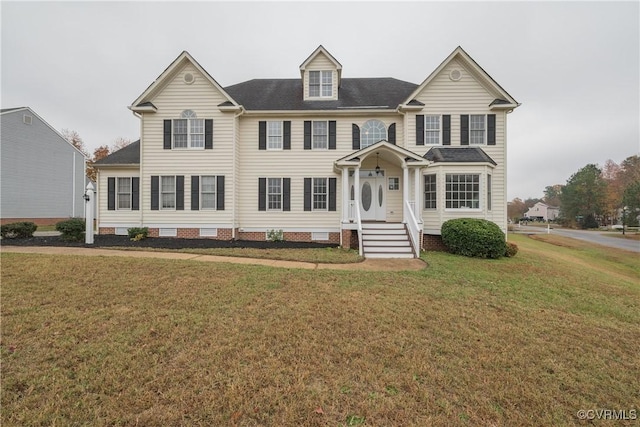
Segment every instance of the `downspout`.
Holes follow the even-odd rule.
[[[245,110],[241,105],[240,107],[240,111],[234,115],[233,126],[233,145],[232,164],[233,190],[232,225],[232,240],[236,239],[236,224],[237,203],[238,199],[237,192],[237,184],[238,179],[236,175],[237,172],[236,167],[236,152],[238,148],[237,144],[238,120],[239,117],[244,114]]]
[[[72,217],[74,218],[76,217],[75,213],[76,193],[76,175],[75,177],[76,171],[76,154],[75,149],[73,153],[72,168]]]

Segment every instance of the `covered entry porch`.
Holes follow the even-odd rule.
[[[428,166],[429,161],[413,152],[385,141],[381,141],[370,146],[352,153],[336,161],[335,168],[342,176],[342,196],[341,229],[355,231],[358,236],[358,244],[361,255],[367,256],[363,246],[363,228],[373,228],[384,229],[383,224],[393,224],[402,225],[410,240],[413,256],[419,256],[421,244],[422,225],[421,204],[421,185],[422,169]]]

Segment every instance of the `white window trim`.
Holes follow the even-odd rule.
[[[443,137],[443,122],[442,115],[434,114],[424,114],[424,146],[437,146],[442,145]],[[438,143],[432,143],[428,142],[428,138],[427,137],[428,133],[427,124],[427,117],[437,117],[439,125],[438,132]]]
[[[200,203],[199,210],[217,210],[217,177],[214,175],[201,175],[199,185],[199,205]],[[203,193],[203,178],[205,177],[214,179],[214,189],[213,193],[214,197],[214,208],[208,207],[203,207],[203,194],[210,194],[212,193]]]
[[[323,98],[325,99],[333,97],[333,70],[310,70],[308,77],[308,97],[318,99]],[[311,95],[311,74],[316,72],[319,73],[319,86],[318,84],[319,91],[319,95]],[[323,76],[328,73],[330,76],[330,84],[323,83]],[[329,95],[323,95],[323,88],[329,86]]]
[[[165,175],[164,176],[160,176],[159,181],[159,205],[160,210],[175,211],[177,203],[176,202],[177,193],[176,188],[176,184],[177,180],[175,175]],[[172,193],[173,193],[174,207],[164,207],[163,196],[165,193],[163,190],[163,178],[167,178],[172,176],[173,180],[173,185],[174,189]],[[171,194],[171,192],[166,192],[167,194]]]
[[[314,120],[312,121],[311,122],[311,148],[312,150],[323,151],[327,151],[329,148],[329,121],[321,120]],[[322,148],[316,148],[315,145],[315,135],[314,131],[315,127],[314,124],[317,123],[325,123],[326,135],[326,147]]]
[[[311,182],[312,186],[311,191],[311,205],[312,211],[321,212],[327,212],[329,203],[329,182],[328,178],[324,177],[314,177]],[[326,191],[324,194],[326,198],[325,201],[325,208],[315,208],[315,195],[323,193],[315,193],[315,181],[316,179],[325,181],[325,187]]]
[[[396,176],[392,176],[388,177],[388,190],[391,191],[399,191],[400,189],[400,178]],[[397,188],[391,188],[391,180],[397,180]]]
[[[284,148],[284,125],[283,121],[267,121],[266,126],[266,149],[270,151],[282,151]],[[279,147],[275,147],[275,148],[270,146],[270,134],[269,132],[270,128],[269,123],[278,123],[280,124]]]
[[[486,198],[487,196],[486,204],[487,210],[488,212],[492,211],[493,183],[492,175],[487,173],[486,178],[487,176],[486,187]]]
[[[483,174],[479,172],[448,172],[444,174],[443,199],[443,204],[445,212],[482,212],[483,206],[482,200],[483,190],[483,182],[482,178]],[[478,177],[478,207],[476,208],[463,207],[453,208],[447,208],[447,189],[446,191],[447,177],[449,175],[474,175]]]
[[[133,201],[132,177],[116,177],[116,210],[131,211],[132,207]],[[120,208],[120,194],[128,194],[126,193],[120,193],[120,179],[129,179],[129,208]]]
[[[388,140],[388,131],[387,127],[384,122],[378,119],[371,119],[366,121],[362,125],[360,135],[360,149],[365,148],[375,144],[381,140]],[[377,122],[382,125],[382,129],[384,130],[384,136],[380,139],[369,144],[368,141],[365,141],[366,135],[365,125],[372,122]]]
[[[488,132],[487,114],[469,114],[468,136],[469,146],[478,146],[487,145]],[[472,129],[471,125],[472,121],[471,116],[482,116],[484,121],[483,128],[483,143],[473,143],[471,135]]]
[[[171,135],[172,145],[172,149],[179,150],[204,150],[205,146],[205,142],[206,134],[205,128],[206,124],[204,119],[198,119],[195,112],[192,110],[184,110],[181,114],[181,118],[172,119],[172,126]],[[187,120],[186,128],[187,126],[187,147],[175,147],[175,122],[179,120]],[[192,146],[191,129],[191,120],[198,120],[202,121],[202,134],[198,133],[193,135],[202,135],[202,146],[196,147]]]
[[[423,198],[422,209],[426,211],[434,211],[438,209],[438,202],[439,198],[438,191],[438,180],[439,174],[435,173],[428,173],[423,175],[422,186],[423,184]],[[435,207],[425,208],[426,199],[425,178],[428,176],[433,176],[435,180],[435,188],[434,192],[435,196]]]
[[[266,189],[265,193],[266,201],[266,211],[272,211],[276,212],[283,211],[283,177],[272,177],[270,178],[266,178]],[[280,183],[280,193],[270,193],[269,181],[273,179],[277,179]],[[280,195],[280,208],[270,208],[269,197],[271,195]]]

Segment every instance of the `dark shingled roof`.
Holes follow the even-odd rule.
[[[339,88],[339,99],[334,101],[303,101],[302,79],[256,79],[223,88],[230,96],[247,110],[331,110],[365,108],[396,109],[419,85],[391,78],[346,78],[341,80],[341,84]]]
[[[95,165],[99,166],[102,165],[117,165],[140,164],[140,139],[134,142],[102,159],[95,162]]]
[[[490,163],[494,165],[498,165],[483,150],[477,147],[432,147],[424,156],[425,158],[435,163],[445,163],[449,162],[458,163]]]

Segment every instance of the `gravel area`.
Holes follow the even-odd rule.
[[[233,240],[229,241],[209,239],[160,238],[149,238],[138,241],[132,241],[128,236],[108,235],[95,235],[93,245],[87,245],[83,242],[71,242],[63,240],[60,236],[36,236],[24,239],[1,239],[1,245],[20,246],[55,246],[78,247],[127,247],[150,248],[182,249],[187,248],[254,248],[263,249],[286,248],[320,248],[335,247],[339,245],[313,242],[293,242],[289,241],[279,242]]]

